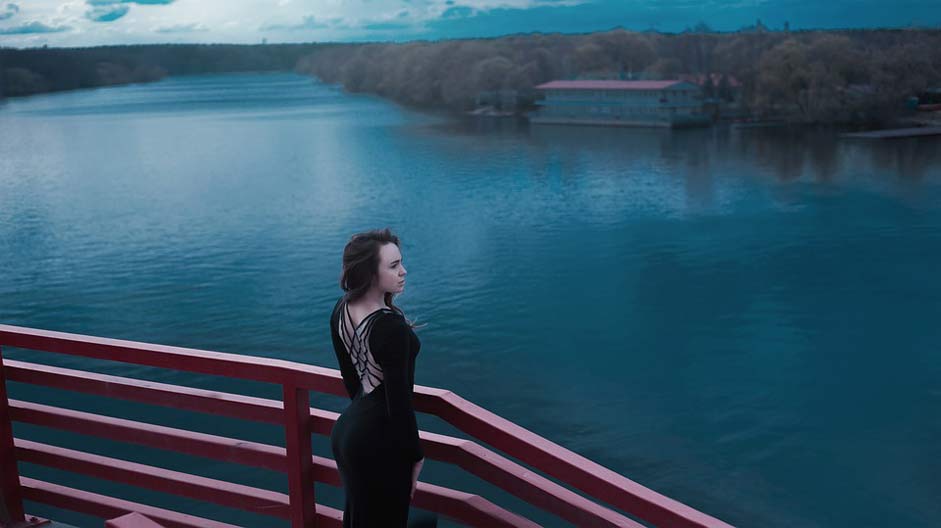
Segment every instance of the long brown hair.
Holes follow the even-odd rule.
[[[342,270],[339,282],[341,289],[345,292],[344,297],[345,302],[354,302],[362,297],[370,288],[374,279],[377,275],[380,262],[380,248],[387,243],[392,243],[400,247],[399,239],[388,227],[354,234],[344,248],[342,260]],[[384,303],[395,312],[405,317],[404,312],[393,303],[393,293],[387,291],[384,295]],[[412,327],[416,328],[412,321],[406,318],[406,322]]]

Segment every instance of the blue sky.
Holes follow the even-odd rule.
[[[42,46],[80,46],[167,42],[230,42],[234,43],[289,42],[440,39],[496,36],[505,34],[534,32],[590,32],[615,28],[678,32],[701,21],[719,31],[732,31],[760,20],[774,30],[789,22],[792,29],[897,27],[916,26],[941,27],[941,0],[832,0],[825,2],[802,0],[305,0],[0,0],[0,46],[19,47]]]

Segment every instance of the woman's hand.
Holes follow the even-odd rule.
[[[424,461],[424,457],[417,462],[415,464],[412,471],[412,481],[411,486],[410,499],[413,498],[417,485],[418,477],[422,469]]]

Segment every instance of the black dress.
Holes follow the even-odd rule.
[[[423,457],[412,400],[415,360],[421,343],[401,314],[386,308],[368,314],[354,330],[346,301],[342,296],[334,308],[330,321],[332,340],[346,389],[352,401],[339,417],[331,433],[331,445],[346,494],[343,528],[405,527],[408,519],[412,470],[415,463]]]

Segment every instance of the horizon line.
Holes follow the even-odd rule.
[[[453,38],[394,40],[313,41],[295,41],[268,42],[268,38],[262,38],[263,42],[247,43],[239,42],[161,42],[104,44],[89,46],[50,46],[46,44],[39,46],[21,47],[0,45],[0,50],[8,49],[13,50],[56,49],[67,50],[118,47],[169,46],[211,46],[218,45],[241,46],[322,45],[405,44],[426,42],[430,43],[477,40],[495,40],[503,38],[522,36],[543,35],[578,36],[622,31],[641,34],[682,35],[694,34],[701,35],[722,35],[760,33],[793,33],[858,31],[867,32],[890,31],[941,31],[941,24],[933,26],[919,26],[911,25],[899,26],[865,27],[774,29],[763,25],[761,31],[750,29],[758,26],[752,26],[726,31],[719,30],[701,31],[692,31],[688,28],[681,31],[672,32],[654,29],[634,30],[618,26],[607,29],[583,32],[547,32],[537,31],[510,33],[494,36]]]

